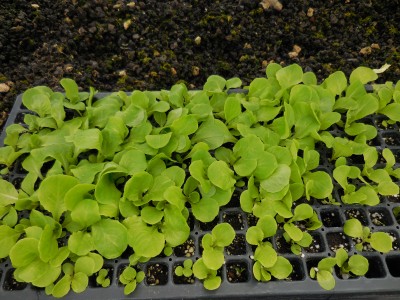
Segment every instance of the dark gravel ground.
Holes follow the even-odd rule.
[[[268,62],[275,61],[283,64],[298,63],[302,66],[311,68],[321,80],[335,70],[341,70],[348,74],[356,67],[362,65],[378,68],[386,63],[393,64],[380,78],[382,82],[387,80],[396,81],[400,79],[400,0],[321,0],[317,1],[295,0],[282,0],[283,10],[263,10],[258,0],[175,0],[164,1],[150,0],[138,1],[120,0],[0,0],[0,82],[10,87],[10,91],[0,93],[0,128],[13,104],[16,95],[35,85],[45,85],[59,89],[58,81],[63,77],[72,77],[85,90],[91,85],[102,91],[167,88],[179,81],[185,81],[191,89],[200,88],[210,74],[217,74],[227,77],[239,76],[246,84],[256,77],[263,76]],[[297,57],[289,57],[295,44],[302,49]]]

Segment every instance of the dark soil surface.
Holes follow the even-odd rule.
[[[400,40],[399,24],[400,18],[399,0],[371,0],[365,1],[343,0],[312,1],[300,0],[281,0],[283,8],[280,12],[273,9],[263,10],[258,0],[199,0],[137,1],[119,0],[115,1],[101,0],[86,1],[82,0],[19,0],[9,1],[1,0],[0,13],[0,84],[10,91],[0,93],[0,124],[3,124],[17,94],[34,85],[45,85],[59,89],[58,81],[63,77],[72,77],[85,90],[91,85],[102,91],[145,89],[155,90],[168,88],[178,81],[185,81],[191,89],[201,88],[209,74],[218,74],[227,77],[239,76],[247,85],[253,78],[265,75],[265,67],[271,60],[285,65],[295,63],[312,70],[322,79],[335,70],[342,70],[347,74],[360,64],[379,69],[385,62],[393,65],[380,77],[380,81],[400,79],[400,45],[395,42]],[[301,50],[296,57],[290,54],[294,48]]]

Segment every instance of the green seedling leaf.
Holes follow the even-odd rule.
[[[122,224],[115,220],[107,219],[102,219],[102,220],[93,225],[92,226],[92,237],[95,248],[101,255],[108,259],[113,259],[119,257],[125,250],[127,246],[128,242],[127,233],[127,229]]]
[[[170,133],[155,135],[147,135],[145,139],[146,139],[147,144],[151,147],[155,149],[159,149],[164,147],[167,145],[171,138],[172,134],[172,132],[168,132]]]
[[[265,243],[260,245],[256,248],[256,249],[254,253],[254,259],[262,264],[262,266],[266,268],[270,268],[274,266],[276,264],[278,257],[276,251],[269,245]]]
[[[164,213],[154,207],[150,206],[146,206],[141,210],[141,214],[142,220],[148,224],[152,225],[156,224],[160,222],[164,216]]]
[[[39,241],[33,238],[25,238],[18,241],[10,250],[10,257],[13,267],[17,268],[24,267],[28,265],[35,260],[39,258],[39,253],[38,249]]]
[[[386,253],[392,250],[392,240],[391,236],[387,233],[383,232],[375,232],[373,233],[372,233],[370,238],[369,240],[371,247],[377,251],[384,253]]]
[[[203,142],[207,144],[211,149],[215,149],[219,147],[223,144],[227,142],[235,142],[236,140],[229,131],[225,124],[221,121],[210,116],[206,121],[202,123],[192,139],[192,143],[198,143]]]
[[[278,227],[274,217],[267,215],[265,216],[264,216],[257,221],[257,228],[261,229],[263,233],[263,238],[271,237],[275,235]]]
[[[229,246],[232,242],[235,236],[235,232],[232,226],[228,223],[223,223],[216,225],[213,229],[211,233],[212,233],[213,240],[215,245],[219,247],[224,247]]]
[[[60,279],[55,285],[52,291],[52,295],[57,298],[61,298],[68,294],[69,290],[70,292],[71,284],[71,277],[66,275]]]
[[[38,246],[39,254],[40,259],[44,262],[48,262],[56,256],[58,252],[58,243],[56,237],[54,236],[53,227],[49,225],[46,225],[41,235]]]
[[[286,258],[279,256],[278,255],[276,263],[272,267],[268,269],[272,276],[278,279],[284,279],[288,277],[292,272],[293,271],[293,267],[290,262]]]
[[[344,233],[349,236],[354,238],[363,237],[363,227],[361,223],[358,219],[350,219],[346,221],[343,227]]]
[[[6,225],[0,225],[0,244],[2,245],[0,249],[0,259],[8,257],[11,249],[17,242],[21,234],[21,233],[10,227]]]
[[[389,104],[380,110],[379,109],[379,113],[386,115],[389,119],[398,122],[400,122],[400,103],[391,103]]]
[[[53,93],[51,89],[42,86],[38,86],[27,90],[23,93],[22,98],[22,102],[28,109],[37,113],[42,118],[46,116],[51,114],[51,106],[50,97],[52,93]]]
[[[14,204],[18,199],[18,193],[14,186],[9,182],[5,180],[1,179],[0,180],[0,208],[9,205]]]
[[[291,170],[289,166],[282,164],[280,164],[271,176],[261,182],[261,187],[267,191],[267,192],[274,193],[278,192],[282,190],[287,186],[288,186],[291,173]]]
[[[72,290],[76,293],[80,293],[84,291],[87,287],[89,282],[89,279],[87,275],[81,272],[75,274],[74,275],[71,282],[71,286]]]
[[[202,256],[206,267],[212,270],[218,270],[223,265],[225,260],[223,252],[219,250],[212,248],[204,248]]]
[[[139,218],[141,217],[133,216],[124,220],[123,223],[128,230],[128,242],[138,256],[147,257],[154,257],[160,254],[164,247],[165,243],[165,239],[163,234],[159,232],[156,227],[150,227]]]
[[[190,233],[190,228],[187,222],[180,209],[175,206],[171,205],[165,205],[164,210],[164,222],[161,228],[165,238],[166,243],[170,246],[173,247],[183,244],[188,238]]]
[[[365,257],[356,254],[350,257],[348,263],[349,268],[352,273],[358,276],[362,276],[366,274],[369,268],[369,261]]]
[[[210,75],[205,83],[203,89],[208,92],[213,93],[219,93],[223,92],[226,84],[226,80],[222,77],[217,75]]]
[[[335,259],[336,257],[336,264],[339,266],[337,267],[342,267],[344,264],[348,259],[348,255],[345,249],[341,248],[339,248],[336,252]]]
[[[60,80],[60,83],[64,89],[66,93],[66,97],[72,102],[70,103],[76,103],[80,101],[79,90],[78,86],[74,80],[68,78],[64,78]]]
[[[242,110],[240,98],[237,94],[232,95],[234,96],[229,96],[226,100],[224,106],[225,119],[228,123],[241,114]]]
[[[207,171],[207,175],[211,182],[212,183],[216,186],[224,190],[227,190],[233,187],[236,182],[234,178],[234,173],[228,166],[224,161],[215,161],[209,166]]]
[[[324,199],[328,197],[332,194],[333,188],[333,184],[330,175],[323,171],[317,171],[315,172],[306,174],[304,177],[306,191],[306,195],[308,200],[312,197],[318,199]]]
[[[69,238],[68,241],[68,249],[72,252],[80,256],[82,256],[86,255],[91,251],[95,249],[94,246],[91,234],[87,232],[79,231],[77,232],[73,232]]]
[[[332,290],[335,286],[335,280],[331,272],[325,270],[321,270],[316,273],[317,280],[318,282],[321,287],[326,290]]]
[[[142,200],[143,194],[147,192],[153,185],[153,177],[148,173],[144,171],[143,172],[139,172],[135,174],[126,182],[124,192],[124,197],[132,201],[136,202],[136,201],[140,202]]]
[[[359,81],[363,84],[366,84],[377,79],[379,77],[378,76],[372,69],[365,67],[361,67],[363,66],[356,68],[350,75],[349,81],[350,79],[350,84],[355,83],[353,82]]]
[[[58,221],[61,215],[65,210],[64,198],[67,192],[73,187],[79,183],[77,179],[71,176],[65,175],[56,175],[45,178],[41,184],[38,190],[38,198],[42,206],[53,215],[54,219]]]
[[[254,245],[258,245],[262,242],[264,238],[264,234],[262,230],[257,226],[252,226],[251,228],[250,226],[246,232],[246,240],[249,244]]]
[[[284,225],[284,229],[285,231],[293,241],[297,242],[301,240],[303,237],[303,232],[297,227],[294,224],[290,223],[285,223]]]
[[[192,210],[192,212],[196,219],[197,219],[202,222],[209,222],[213,221],[218,214],[219,210],[219,205],[217,201],[212,198],[201,198],[200,201],[191,204]]]
[[[235,78],[228,79],[226,82],[226,87],[227,91],[229,89],[236,88],[240,88],[242,84],[242,82],[240,78],[234,77]]]
[[[171,126],[171,129],[175,135],[184,135],[186,136],[195,133],[198,128],[198,122],[196,118],[192,115],[184,115],[186,116],[182,116],[174,121]]]
[[[345,75],[342,71],[337,71],[330,75],[325,80],[323,84],[326,88],[334,94],[337,95],[341,95],[343,91],[347,88],[347,79]]]
[[[308,219],[312,217],[314,212],[312,207],[309,205],[305,203],[302,203],[295,207],[294,211],[294,215],[292,219],[292,221],[300,221]]]
[[[193,272],[195,277],[201,280],[207,278],[208,274],[209,271],[207,267],[204,263],[204,259],[203,258],[199,258],[193,265]]]
[[[208,278],[204,280],[204,288],[208,290],[214,290],[218,289],[221,284],[222,280],[221,277],[217,276],[209,278]]]
[[[276,78],[278,81],[282,89],[286,89],[291,87],[301,82],[303,77],[303,73],[302,69],[299,65],[295,64],[291,65],[278,70],[275,74]]]
[[[101,219],[98,202],[94,200],[86,199],[84,199],[77,203],[71,213],[71,217],[73,221],[81,225],[85,228],[86,228],[96,223]]]

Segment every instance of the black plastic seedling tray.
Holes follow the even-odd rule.
[[[313,203],[313,206],[323,223],[322,227],[312,233],[315,241],[313,248],[308,249],[300,256],[293,255],[289,249],[281,249],[277,251],[291,262],[294,270],[289,280],[275,280],[264,283],[256,281],[252,274],[252,249],[245,239],[245,234],[248,227],[254,225],[254,219],[240,209],[239,198],[239,190],[229,204],[220,211],[218,221],[230,223],[236,231],[235,246],[225,248],[226,261],[220,272],[222,279],[221,287],[214,291],[206,291],[201,282],[196,279],[192,283],[182,284],[174,275],[174,268],[189,257],[194,261],[200,257],[200,244],[202,236],[214,227],[209,224],[202,224],[197,221],[191,222],[190,244],[186,250],[190,248],[191,256],[185,253],[185,249],[178,247],[174,249],[174,254],[169,257],[158,257],[138,266],[146,273],[146,278],[130,296],[124,296],[123,287],[119,283],[118,277],[122,270],[128,263],[128,254],[118,259],[106,261],[104,267],[111,271],[111,285],[107,288],[96,287],[95,279],[91,279],[88,287],[83,293],[77,294],[70,292],[64,299],[204,299],[219,298],[252,299],[256,298],[285,299],[333,299],[347,297],[358,299],[400,299],[400,224],[393,214],[393,209],[400,205],[400,199],[395,197],[382,197],[380,204],[373,207],[341,205],[336,206]],[[325,291],[309,275],[309,270],[322,258],[334,255],[333,249],[342,243],[350,255],[355,253],[354,242],[344,235],[342,227],[349,214],[358,216],[365,226],[369,226],[372,230],[388,232],[394,237],[393,250],[385,255],[375,251],[361,253],[369,260],[370,268],[365,277],[343,280],[335,273],[336,285],[334,291]],[[55,299],[46,295],[43,290],[15,281],[12,276],[13,270],[9,259],[0,262],[0,299]],[[378,116],[369,118],[364,121],[377,127],[378,135],[373,142],[377,149],[390,148],[396,156],[397,168],[400,164],[400,135],[399,128],[396,124],[387,129],[380,126],[382,119]],[[16,100],[5,127],[15,123],[23,123],[23,114],[30,113],[22,104],[21,95]],[[320,169],[332,174],[333,167],[329,161],[330,151],[320,148],[321,162]],[[8,176],[8,180],[17,185],[24,174],[19,173],[18,165],[13,168]],[[156,279],[148,275],[148,271],[156,266],[160,271]],[[238,268],[243,272],[238,281],[232,277],[232,271]],[[278,234],[271,240],[276,249],[282,235]],[[5,135],[5,128],[0,137],[0,145],[2,145]],[[334,197],[339,200],[338,188],[334,189]],[[108,94],[100,93],[97,97],[102,97]],[[376,220],[377,215],[380,219]]]

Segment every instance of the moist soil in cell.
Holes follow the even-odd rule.
[[[363,226],[367,226],[368,225],[368,221],[366,216],[365,213],[357,209],[348,209],[350,210],[346,210],[345,213],[346,219],[353,219],[351,218],[357,219],[361,222]]]
[[[361,238],[352,238],[352,239],[354,243],[354,244],[358,244],[362,243],[362,251],[367,252],[371,252],[375,251],[371,246],[369,243],[365,242],[363,243]]]
[[[248,227],[255,226],[256,226],[258,219],[257,217],[252,214],[247,214],[247,219]]]
[[[226,253],[229,255],[242,255],[246,254],[246,244],[245,235],[240,234],[236,234],[235,238],[234,239],[231,244],[226,247],[225,248]]]
[[[321,214],[321,220],[324,226],[327,227],[339,227],[343,225],[338,211],[331,210],[329,211],[323,211],[319,214]]]
[[[184,243],[174,248],[174,252],[175,256],[180,257],[190,257],[194,255],[195,251],[195,243],[193,239],[191,238],[190,238]]]
[[[349,239],[345,236],[343,232],[335,232],[333,233],[328,233],[327,236],[327,240],[329,249],[333,252],[336,252],[338,249],[343,248],[347,251],[350,251],[350,243]]]
[[[388,134],[383,137],[384,142],[389,146],[399,146],[400,144],[400,136],[399,134],[391,133],[393,134]]]
[[[397,195],[387,196],[387,197],[390,202],[399,203],[400,203],[400,196],[398,193]]]
[[[304,276],[304,274],[302,264],[299,260],[295,259],[289,259],[290,262],[293,268],[293,270],[291,274],[284,280],[289,281],[298,281],[303,280]]]
[[[219,220],[218,221],[218,217],[216,217],[213,221],[204,223],[205,222],[199,222],[199,226],[202,231],[210,231],[217,225]]]
[[[291,249],[291,245],[290,244],[286,242],[285,238],[281,235],[278,235],[275,240],[276,249],[279,253],[284,254],[292,253]]]
[[[183,275],[181,276],[177,276],[175,273],[175,269],[179,266],[183,266],[183,263],[178,263],[174,265],[173,272],[173,282],[176,284],[192,284],[196,281],[195,280],[193,273],[191,276],[187,277]]]
[[[89,277],[89,286],[91,287],[98,288],[102,287],[102,285],[97,283],[96,279],[98,275],[98,271],[97,273]],[[101,268],[107,270],[107,276],[104,278],[109,279],[111,283],[113,279],[112,276],[114,268],[111,266],[104,266]]]
[[[16,281],[13,275],[14,271],[14,269],[11,269],[6,273],[3,285],[3,289],[7,291],[13,291],[22,290],[26,288],[27,287],[27,283],[23,282],[20,282]]]
[[[167,266],[162,264],[157,263],[148,266],[146,272],[146,283],[149,285],[163,285],[167,284],[168,280],[168,268]]]
[[[395,129],[395,127],[394,125],[387,122],[388,118],[375,118],[374,122],[376,126],[379,130],[385,131],[386,130],[391,130]]]
[[[312,234],[313,239],[311,244],[309,247],[305,247],[304,250],[305,252],[310,253],[316,253],[323,252],[324,250],[324,246],[321,238],[320,235],[316,234]]]
[[[235,230],[242,230],[244,229],[243,218],[241,214],[239,213],[234,213],[228,212],[223,214],[223,222],[229,223]]]
[[[248,268],[247,263],[243,262],[235,262],[233,263],[227,263],[226,268],[226,275],[227,279],[230,283],[247,282],[248,280]]]
[[[231,207],[233,208],[240,207],[240,198],[241,190],[235,190],[232,195],[230,200],[228,204],[225,205],[225,207]]]
[[[369,214],[372,224],[376,225],[377,226],[388,226],[392,224],[388,211],[370,211]]]

